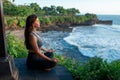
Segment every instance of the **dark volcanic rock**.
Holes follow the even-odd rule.
[[[43,31],[41,32],[55,31],[64,31],[71,32],[73,27],[80,26],[90,26],[96,24],[103,24],[112,25],[112,20],[89,20],[83,23],[78,23],[80,24],[76,23],[72,23],[68,22],[64,23],[60,24],[62,23],[59,23],[47,25],[43,24],[45,25],[42,24],[39,30]],[[72,26],[72,27],[71,28],[71,26]]]
[[[100,20],[96,23],[99,24],[103,24],[112,25],[112,20]]]

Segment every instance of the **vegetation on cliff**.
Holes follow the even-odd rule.
[[[11,4],[13,3],[7,0],[3,0],[3,5],[5,17],[5,24],[6,28],[10,28],[14,29],[23,28],[25,25],[25,21],[27,16],[31,14],[35,14],[39,17],[41,22],[41,26],[43,30],[48,29],[52,29],[56,30],[65,29],[69,27],[69,26],[86,25],[90,25],[94,24],[97,19],[97,16],[95,14],[91,14],[87,13],[84,15],[76,15],[81,13],[80,12],[78,9],[72,8],[66,9],[61,6],[57,6],[57,7],[53,5],[50,6],[52,7],[46,7],[46,6],[42,8],[36,3],[32,3],[29,5],[19,5]]]

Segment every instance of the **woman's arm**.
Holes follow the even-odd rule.
[[[42,47],[40,49],[46,52],[48,52],[48,50]]]
[[[52,59],[48,57],[41,53],[39,48],[37,44],[37,39],[34,35],[30,35],[29,40],[30,38],[30,44],[32,45],[33,49],[35,52],[37,54],[41,57],[47,60],[52,61],[54,61]]]
[[[42,47],[40,49],[46,52],[55,52],[52,48],[48,50]]]

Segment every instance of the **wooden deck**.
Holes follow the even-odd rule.
[[[27,69],[26,65],[25,62],[26,64],[26,59],[24,58],[17,58],[15,59],[14,59],[16,67],[18,68],[19,72],[19,80],[73,80],[71,73],[63,66],[59,65],[54,68],[50,71],[49,72],[47,71],[31,70]]]

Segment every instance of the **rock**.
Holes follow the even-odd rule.
[[[112,20],[100,20],[96,23],[99,24],[103,24],[112,25]]]

